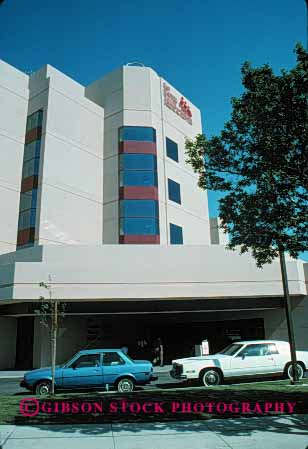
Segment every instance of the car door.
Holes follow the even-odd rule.
[[[97,353],[95,354],[85,354],[81,355],[76,359],[68,366],[63,369],[63,388],[78,387],[82,388],[93,387],[103,385],[103,378],[101,362],[101,354]]]
[[[119,375],[123,374],[127,374],[128,363],[124,359],[121,354],[116,351],[109,351],[103,353],[102,358],[103,374],[103,378],[104,384],[114,384]]]
[[[275,372],[275,368],[276,364],[275,360],[270,350],[270,345],[266,343],[260,344],[249,344],[244,347],[237,355],[232,358],[231,363],[231,369],[232,376],[237,376],[241,377],[247,375],[258,375],[267,374]]]

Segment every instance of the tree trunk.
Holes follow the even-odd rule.
[[[296,368],[297,361],[296,360],[296,349],[294,333],[294,326],[293,322],[291,305],[288,284],[287,272],[286,267],[285,257],[285,253],[283,249],[279,249],[280,262],[284,295],[284,301],[288,332],[289,344],[290,342],[291,361],[293,373],[293,382],[291,379],[291,384],[297,383],[299,382],[298,375]]]

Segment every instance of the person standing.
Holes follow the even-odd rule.
[[[157,367],[158,365],[162,367],[164,364],[164,350],[161,338],[157,338],[157,339],[154,345],[154,356],[153,365],[154,363]]]

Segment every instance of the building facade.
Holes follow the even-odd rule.
[[[53,297],[67,304],[59,335],[58,361],[62,362],[78,350],[89,347],[126,346],[133,357],[152,358],[151,345],[157,336],[163,339],[167,363],[174,357],[189,355],[202,340],[209,339],[211,353],[237,338],[287,338],[280,270],[277,260],[260,271],[250,255],[241,256],[225,249],[226,238],[219,229],[217,219],[209,218],[207,194],[197,187],[197,177],[185,160],[185,140],[202,132],[200,110],[151,68],[127,65],[85,87],[48,65],[29,77],[2,61],[0,67],[0,198],[4,217],[0,222],[0,368],[29,368],[50,364],[49,336],[38,315],[40,297],[47,294],[38,284],[49,279]],[[289,259],[287,263],[298,346],[305,349],[307,329],[307,264]],[[140,340],[148,342],[145,349],[137,345]]]

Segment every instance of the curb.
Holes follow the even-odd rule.
[[[21,379],[24,377],[22,376],[1,376],[0,374],[0,379]]]
[[[5,449],[4,447],[14,431],[15,431],[16,426],[15,425],[9,434],[2,440],[0,440],[0,449]]]

